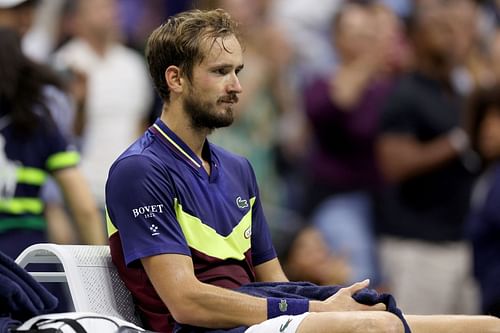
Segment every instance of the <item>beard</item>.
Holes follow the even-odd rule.
[[[218,99],[216,103],[204,101],[194,92],[191,90],[182,103],[185,111],[191,118],[191,125],[196,129],[208,129],[211,131],[218,128],[226,127],[232,124],[234,120],[233,110],[231,106],[225,108],[225,112],[217,112],[216,107],[224,102],[231,102],[236,103],[239,98],[235,95],[229,95]]]

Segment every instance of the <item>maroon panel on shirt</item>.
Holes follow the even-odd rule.
[[[157,294],[146,273],[140,261],[133,262],[127,267],[124,259],[119,232],[115,232],[109,239],[112,260],[115,265],[120,276],[133,296],[134,302],[141,317],[144,328],[159,332],[172,332],[175,322],[168,309]],[[229,289],[234,289],[251,282],[255,282],[255,274],[251,258],[251,249],[245,253],[245,259],[240,261],[235,259],[223,260],[208,256],[198,251],[191,249],[193,263],[196,277],[202,282]]]

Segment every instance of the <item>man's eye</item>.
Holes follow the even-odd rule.
[[[217,69],[216,68],[215,73],[222,75],[225,75],[229,72],[224,68],[220,68],[222,69]]]

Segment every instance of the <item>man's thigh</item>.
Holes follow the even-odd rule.
[[[404,329],[403,325],[399,318],[389,312],[381,311],[363,311],[359,312],[353,311],[335,312],[306,313],[296,316],[282,316],[265,321],[259,325],[254,325],[247,329],[245,333],[272,333],[276,332],[291,333],[365,333],[369,332],[384,333],[403,333]]]
[[[300,324],[310,313],[305,313],[298,315],[285,315],[270,319],[267,320],[259,324],[249,327],[244,333],[267,333],[271,332],[288,333],[294,333],[298,332],[297,329]]]
[[[411,329],[412,333],[492,333],[500,333],[500,318],[491,316],[465,315],[406,315],[405,317]]]

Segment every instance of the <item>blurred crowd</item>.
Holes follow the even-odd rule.
[[[347,284],[369,278],[374,288],[392,293],[405,313],[484,313],[500,316],[500,98],[500,1],[496,0],[219,0],[0,0],[0,251],[13,248],[4,239],[14,240],[12,234],[21,235],[10,255],[14,257],[31,242],[42,241],[97,244],[105,243],[104,186],[110,164],[161,113],[161,102],[153,90],[143,56],[145,42],[150,32],[170,15],[189,8],[224,8],[240,22],[245,42],[245,70],[239,75],[243,89],[233,126],[214,132],[208,139],[234,152],[246,156],[254,166],[266,215],[281,262],[292,280],[306,280],[321,284]],[[57,137],[36,132],[41,112],[50,121],[48,133],[57,132]],[[41,79],[26,92],[19,83],[28,74]],[[16,117],[15,104],[22,99],[30,111]],[[18,137],[28,129],[41,139],[27,141]],[[27,157],[11,158],[9,150],[24,148]],[[59,151],[50,151],[39,141],[58,142]],[[78,163],[61,158],[62,153],[81,156]],[[77,175],[63,171],[69,166],[79,170]],[[20,232],[39,230],[38,238]],[[19,165],[39,169],[19,172]],[[38,205],[25,201],[28,192]],[[34,223],[33,217],[44,219],[44,224]],[[31,165],[34,156],[43,162]]]

